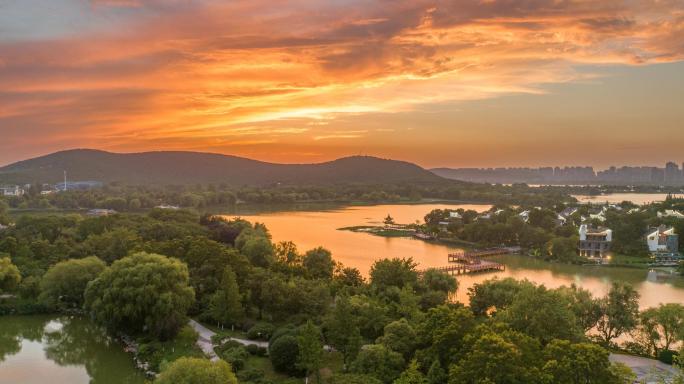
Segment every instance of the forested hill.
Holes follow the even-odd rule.
[[[164,151],[160,152],[129,153],[125,154],[86,149],[79,149],[59,152],[36,158],[22,161],[0,168],[0,184],[19,183],[55,183],[63,180],[63,171],[67,170],[69,180],[89,180],[105,182],[121,182],[134,185],[169,185],[223,183],[236,186],[249,185],[263,185],[276,183],[291,184],[389,183],[404,182],[437,182],[445,180],[412,163],[365,156],[354,156],[317,164],[275,164],[240,157],[209,153]]]

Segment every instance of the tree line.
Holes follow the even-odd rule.
[[[109,183],[100,188],[45,194],[40,193],[46,188],[39,184],[31,185],[23,196],[16,196],[0,198],[0,203],[13,209],[34,210],[67,210],[100,208],[111,209],[121,212],[147,210],[163,203],[187,208],[204,209],[217,206],[228,207],[241,203],[254,204],[285,204],[319,202],[335,202],[339,203],[360,202],[374,203],[383,202],[405,202],[418,201],[425,198],[508,204],[542,203],[546,206],[565,201],[572,201],[572,198],[561,190],[538,188],[533,188],[523,185],[510,186],[468,183],[445,180],[440,182],[369,184],[320,185],[281,185],[232,187],[224,184],[151,186],[126,185],[121,183]]]

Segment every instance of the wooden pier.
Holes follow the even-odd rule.
[[[444,272],[450,275],[458,275],[475,273],[484,272],[501,271],[505,271],[505,266],[504,264],[488,261],[483,261],[478,264],[462,264],[456,263],[446,266],[442,267],[430,268]]]
[[[505,254],[510,254],[511,249],[498,248],[492,249],[476,251],[464,251],[448,254],[448,266],[432,268],[446,273],[452,275],[458,275],[483,272],[498,271],[505,271],[505,265],[500,263],[487,260],[482,260],[481,257]]]
[[[448,259],[449,263],[454,262],[458,262],[457,260],[467,259],[474,258],[481,258],[499,255],[514,254],[520,253],[520,247],[501,247],[497,248],[492,248],[477,250],[471,250],[467,251],[463,250],[452,253],[448,255]]]

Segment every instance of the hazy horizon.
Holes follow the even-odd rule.
[[[465,167],[453,166],[425,166],[417,162],[412,162],[426,169],[449,168],[455,169],[460,168],[485,169],[508,168],[514,169],[517,168],[529,168],[533,169],[537,168],[560,167],[591,167],[596,171],[600,171],[608,169],[611,167],[654,167],[663,168],[666,163],[658,164],[654,163],[624,164],[613,164],[603,167],[587,164],[565,164],[535,165],[487,166],[469,166]],[[262,159],[245,156],[241,156],[233,154],[207,151],[191,150],[176,150],[154,149],[139,151],[116,151],[94,148],[87,148],[68,148],[48,153],[39,154],[32,157],[18,159],[10,162],[4,163],[0,162],[0,167],[7,166],[19,162],[49,155],[57,152],[77,150],[97,150],[120,154],[132,154],[144,152],[155,152],[174,151],[204,153],[243,157],[258,161],[271,162]],[[409,161],[401,158],[393,158],[368,154],[349,154],[321,161],[301,162],[273,162],[271,163],[292,164],[308,164],[319,163],[336,160],[341,158],[357,156],[369,156],[401,161]],[[684,161],[680,161],[672,159],[668,161],[674,162],[683,170]]]
[[[682,162],[684,107],[684,6],[678,1],[478,1],[439,2],[427,0],[384,2],[333,1],[323,2],[304,0],[285,3],[267,1],[91,0],[28,0],[0,2],[0,165],[64,149],[82,147],[124,152],[155,150],[185,150],[215,152],[280,163],[313,163],[359,154],[410,161],[427,168],[575,166],[589,165],[599,169],[622,165],[662,166],[666,161]]]

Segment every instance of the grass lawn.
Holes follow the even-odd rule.
[[[280,382],[291,378],[286,375],[276,372],[273,368],[271,362],[268,357],[264,357],[250,356],[250,358],[246,361],[244,370],[248,370],[250,369],[259,371],[264,373],[264,378],[276,382]]]
[[[268,357],[264,357],[250,356],[245,363],[243,371],[250,370],[260,371],[264,373],[264,378],[278,384],[293,383],[303,382],[303,378],[295,378],[279,373],[274,370]],[[329,378],[331,374],[341,372],[343,365],[343,360],[342,355],[338,352],[324,352],[321,373],[323,379]]]
[[[174,339],[162,342],[156,340],[138,339],[139,349],[138,356],[143,360],[149,362],[152,370],[159,371],[165,363],[171,362],[181,357],[193,357],[202,358],[206,357],[196,344],[197,334],[190,326],[185,326]]]
[[[646,268],[651,261],[649,257],[636,256],[632,256],[617,254],[613,254],[611,258],[610,264],[613,265],[620,266],[633,267]]]

